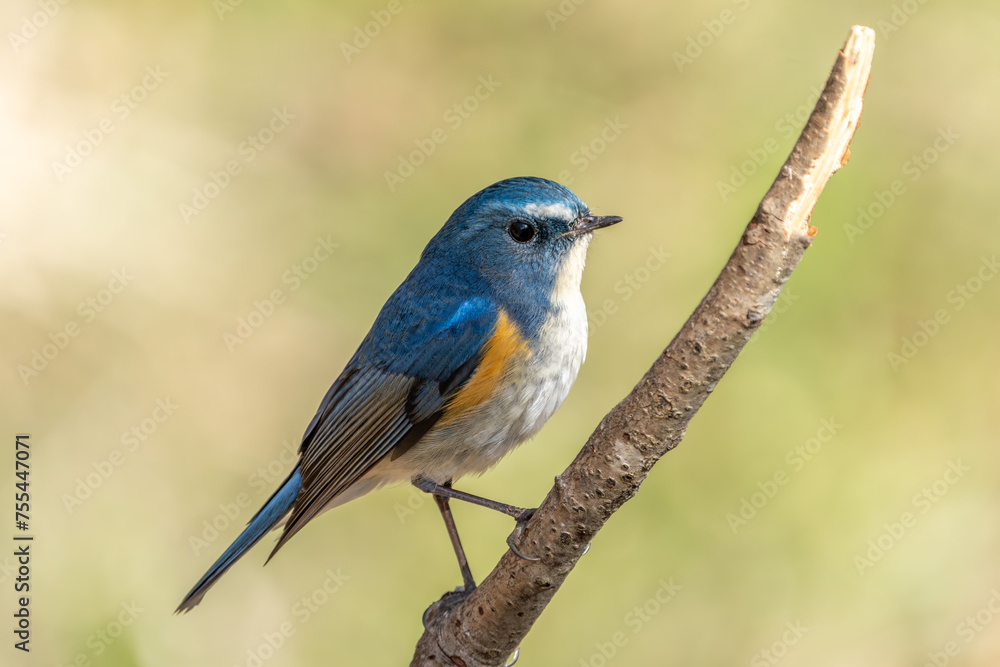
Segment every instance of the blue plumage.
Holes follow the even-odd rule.
[[[580,290],[580,280],[592,231],[618,222],[621,218],[594,216],[572,192],[557,183],[536,177],[503,180],[473,195],[457,209],[427,245],[413,270],[387,301],[364,340],[324,398],[306,430],[295,470],[181,603],[178,612],[195,607],[210,586],[271,529],[285,526],[272,555],[309,521],[322,512],[391,482],[410,481],[438,495],[448,495],[450,480],[485,471],[540,428],[565,399],[586,353],[587,317]],[[464,580],[471,586],[471,574],[463,568]]]
[[[301,476],[297,467],[280,487],[254,516],[240,535],[217,560],[186,596],[177,611],[186,611],[197,605],[207,590],[240,558],[265,535],[278,525],[291,509],[301,489]]]

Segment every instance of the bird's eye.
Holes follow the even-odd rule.
[[[522,220],[514,220],[509,223],[507,230],[512,239],[519,243],[527,243],[535,236],[536,230],[534,226]]]

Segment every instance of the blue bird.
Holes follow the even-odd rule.
[[[449,497],[471,502],[509,514],[518,522],[507,543],[517,555],[516,535],[533,512],[451,489],[452,479],[485,472],[515,447],[535,434],[564,401],[586,355],[588,322],[580,284],[592,231],[621,222],[620,216],[593,216],[586,205],[566,187],[547,179],[525,177],[502,180],[473,195],[457,209],[427,245],[414,269],[386,302],[365,339],[326,394],[303,436],[297,465],[233,543],[184,598],[176,611],[186,612],[199,603],[209,588],[243,555],[271,530],[284,527],[271,556],[317,515],[390,483],[409,482],[434,496],[444,519],[468,592],[475,586],[448,504]]]

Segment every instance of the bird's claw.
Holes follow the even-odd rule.
[[[477,587],[473,582],[471,589],[464,585],[444,594],[440,600],[429,607],[422,613],[422,623],[425,630],[429,630],[429,617],[432,612],[439,613],[439,607],[444,604],[444,608],[449,610],[468,597]]]
[[[429,630],[428,620],[428,616],[431,610],[431,607],[427,607],[429,608],[425,609],[422,615],[422,624],[425,631]]]
[[[518,514],[513,517],[519,525],[525,524],[536,512],[538,508],[529,508],[525,509],[522,509]]]
[[[524,560],[531,561],[537,561],[541,560],[540,558],[527,556],[520,552],[515,545],[515,541],[519,540],[524,531],[525,526],[528,521],[535,513],[537,509],[524,509],[515,517],[516,525],[514,529],[507,539],[507,544],[512,553]]]

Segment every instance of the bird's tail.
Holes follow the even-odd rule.
[[[301,489],[302,479],[297,467],[249,522],[247,526],[241,534],[218,559],[183,599],[175,613],[182,613],[190,610],[198,604],[211,586],[240,558],[266,534],[278,526],[291,509]]]

